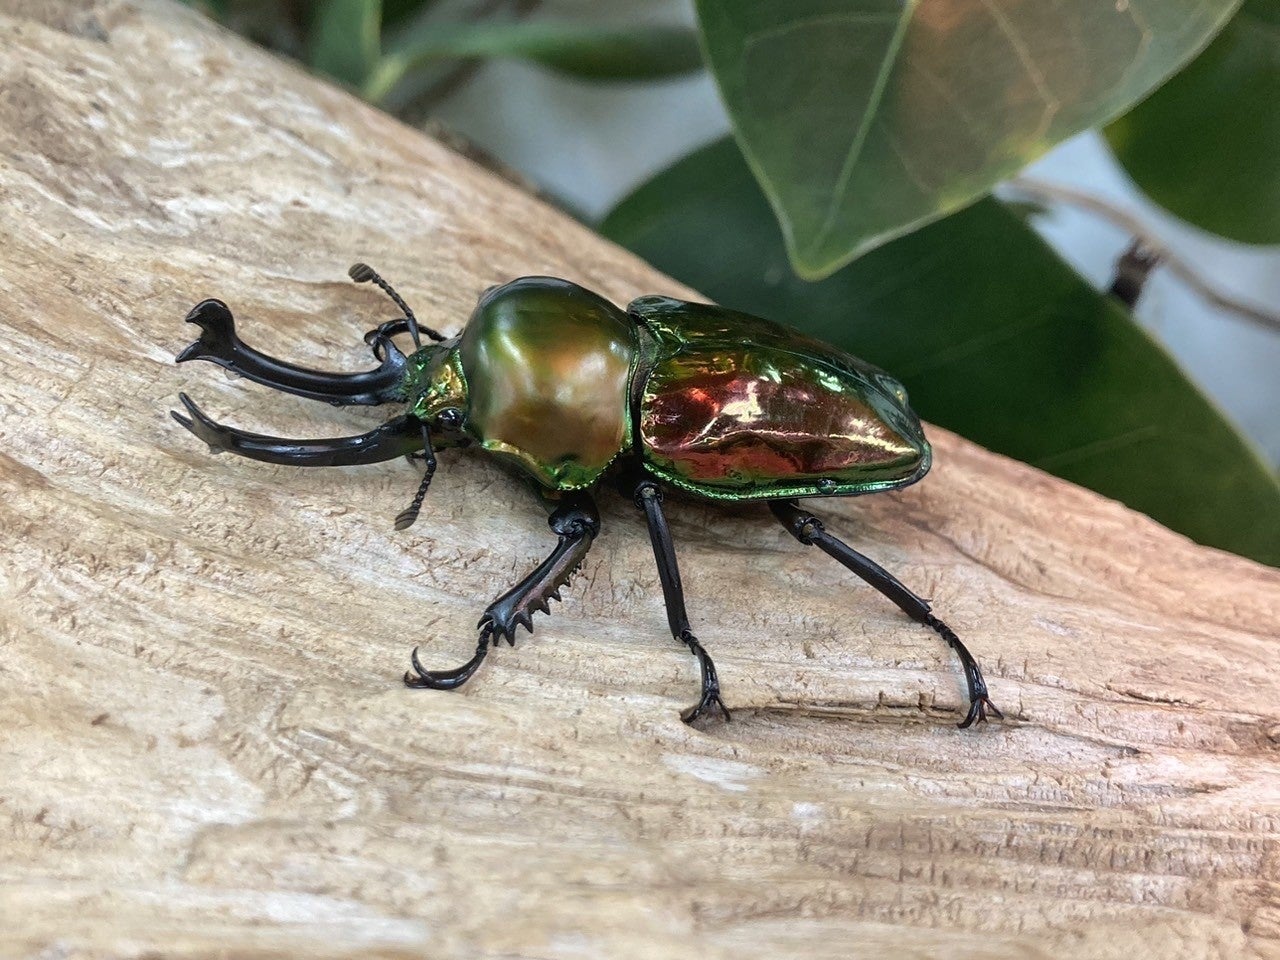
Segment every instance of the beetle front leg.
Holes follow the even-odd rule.
[[[816,546],[891,600],[911,618],[937,632],[959,656],[965,673],[970,703],[967,717],[957,725],[962,729],[988,720],[988,714],[1003,720],[1003,714],[990,700],[985,680],[978,663],[951,628],[932,614],[930,603],[915,594],[878,564],[825,531],[821,520],[800,508],[795,501],[769,501],[770,509],[787,530],[802,544]]]
[[[670,629],[674,638],[686,645],[698,660],[701,674],[701,695],[698,703],[681,713],[684,723],[691,723],[715,708],[719,710],[726,722],[731,720],[731,714],[722,700],[717,672],[713,661],[691,630],[685,606],[682,584],[670,532],[661,505],[663,492],[652,479],[644,478],[634,487],[634,501],[645,513],[656,563],[658,567]]]
[[[559,538],[556,546],[548,557],[514,587],[493,601],[485,610],[477,626],[480,632],[475,655],[463,666],[451,671],[429,671],[420,664],[416,647],[411,657],[412,671],[405,674],[403,683],[412,688],[455,689],[467,681],[487,656],[491,645],[505,637],[510,645],[514,647],[516,627],[522,625],[532,634],[532,615],[536,612],[550,613],[549,600],[560,600],[560,588],[566,585],[585,558],[600,529],[599,513],[592,498],[586,491],[577,491],[565,495],[549,518],[549,525]]]

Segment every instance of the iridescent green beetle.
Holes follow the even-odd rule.
[[[718,307],[661,297],[641,297],[624,311],[579,285],[550,277],[526,277],[485,291],[462,334],[449,338],[421,325],[403,300],[371,268],[359,263],[349,271],[353,280],[378,284],[404,313],[365,335],[380,366],[358,374],[322,373],[280,361],[244,345],[236,335],[232,315],[221,300],[205,300],[186,317],[203,332],[176,360],[204,359],[272,388],[338,405],[407,403],[408,411],[365,435],[337,439],[292,440],[249,433],[211,421],[185,394],[179,395],[190,416],[173,417],[212,448],[268,462],[308,466],[368,464],[405,456],[424,459],[427,472],[411,505],[396,518],[398,530],[415,522],[436,467],[435,449],[477,446],[531,480],[554,506],[549,523],[559,542],[543,563],[484,610],[475,655],[450,672],[426,670],[414,650],[404,682],[412,688],[453,689],[471,678],[498,637],[513,641],[518,624],[532,631],[532,613],[546,611],[587,554],[601,526],[591,492],[608,477],[645,512],[673,636],[689,647],[701,665],[701,697],[682,717],[690,722],[716,707],[728,719],[713,662],[690,628],[673,545],[662,507],[664,485],[713,501],[762,501],[801,544],[817,546],[943,638],[961,658],[971,703],[961,728],[1002,714],[991,702],[978,664],[953,631],[930,612],[930,606],[877,564],[826,532],[821,521],[796,503],[800,497],[856,495],[907,486],[925,476],[932,453],[901,384],[879,369],[832,347],[761,319]],[[406,332],[417,348],[407,357],[392,340]],[[420,332],[435,342],[423,347]]]

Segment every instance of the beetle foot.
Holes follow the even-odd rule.
[[[931,613],[926,613],[923,617],[919,618],[920,622],[934,630],[955,652],[959,657],[964,671],[969,693],[970,703],[968,712],[964,720],[956,725],[961,729],[966,729],[978,723],[988,722],[991,717],[1003,720],[1005,715],[994,704],[989,697],[986,683],[978,663],[959,638],[950,627]]]
[[[711,711],[712,706],[717,707],[726,722],[731,721],[731,716],[721,697],[718,676],[713,660],[695,636],[686,626],[676,638],[686,644],[698,660],[701,672],[701,698],[695,706],[682,712],[681,716],[684,723],[691,723]]]
[[[695,706],[687,709],[681,713],[681,718],[684,723],[691,724],[705,715],[709,715],[713,708],[717,708],[726,723],[732,720],[729,709],[725,706],[718,688],[704,691],[700,700]]]
[[[486,657],[490,649],[491,631],[482,631],[475,655],[466,663],[455,670],[442,671],[431,671],[424,668],[419,659],[418,652],[419,648],[415,647],[411,655],[412,672],[407,670],[402,680],[406,686],[415,689],[451,690],[460,687],[468,681]]]
[[[961,729],[965,729],[977,723],[988,722],[988,712],[996,719],[1004,719],[1003,713],[994,704],[987,695],[983,694],[971,700],[968,713],[965,719],[957,725]]]

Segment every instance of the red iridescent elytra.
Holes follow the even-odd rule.
[[[633,302],[628,309],[656,340],[656,359],[639,395],[638,431],[643,458],[660,477],[686,490],[718,499],[749,500],[820,495],[850,495],[906,485],[922,477],[931,463],[930,448],[900,384],[886,373],[835,348],[760,319],[718,307],[649,296]]]

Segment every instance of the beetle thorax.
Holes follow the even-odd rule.
[[[627,389],[636,349],[635,327],[624,312],[580,286],[553,278],[529,277],[486,292],[469,322],[457,349],[469,396],[465,430],[472,440],[551,489],[568,490],[590,486],[619,454],[628,448],[632,439]]]

